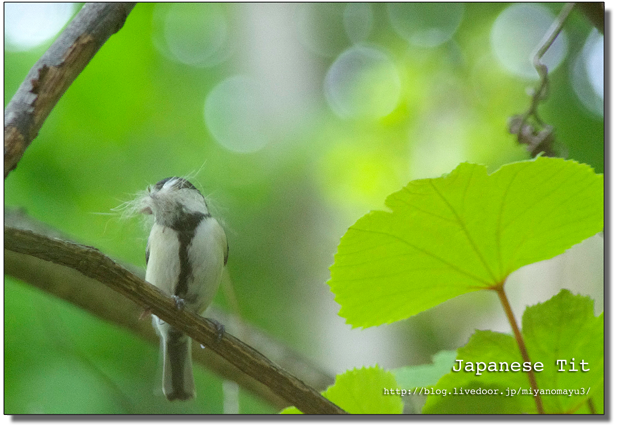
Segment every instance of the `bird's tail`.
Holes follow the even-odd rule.
[[[192,369],[191,352],[191,338],[171,326],[162,340],[163,344],[163,391],[168,400],[187,400],[195,397],[195,389]]]

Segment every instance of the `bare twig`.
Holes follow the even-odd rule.
[[[60,98],[110,36],[122,28],[126,18],[136,3],[87,3],[40,59],[32,68],[6,108],[5,119],[4,178],[14,169],[29,145],[37,135],[43,123]]]
[[[311,414],[340,414],[345,412],[323,397],[318,392],[277,365],[249,346],[227,333],[218,341],[218,331],[214,323],[195,314],[176,307],[173,299],[131,273],[94,248],[58,239],[51,238],[28,231],[5,227],[5,249],[75,269],[88,277],[105,285],[127,297],[143,308],[151,309],[153,313],[172,325],[182,330],[198,342],[211,350],[235,366],[250,377],[267,386],[275,394],[304,412]]]
[[[567,3],[563,8],[552,26],[544,37],[539,48],[533,56],[533,63],[541,79],[541,83],[538,91],[537,92],[540,98],[545,98],[547,94],[548,80],[547,73],[548,75],[548,70],[546,66],[540,62],[541,59],[559,35],[567,19],[575,4],[573,3]]]
[[[538,114],[538,105],[549,96],[549,87],[548,70],[547,66],[541,63],[541,59],[559,35],[567,19],[575,4],[573,3],[567,3],[563,8],[551,27],[547,32],[533,56],[532,62],[538,73],[540,78],[538,87],[532,94],[532,99],[529,109],[522,115],[516,115],[510,118],[509,123],[509,132],[517,135],[517,142],[528,145],[528,150],[533,157],[540,153],[543,153],[548,156],[556,156],[553,146],[555,142],[555,136],[553,127],[543,121]],[[528,120],[531,118],[535,119],[536,125]]]

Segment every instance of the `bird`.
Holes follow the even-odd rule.
[[[229,247],[225,231],[217,220],[212,216],[202,193],[189,181],[180,177],[168,177],[149,187],[143,198],[141,212],[155,217],[148,239],[146,250],[146,281],[173,297],[177,306],[194,312],[200,315],[207,309],[217,292],[228,258]],[[191,338],[153,314],[153,324],[160,337],[163,368],[162,373],[162,391],[168,400],[189,400],[196,396],[191,357]]]

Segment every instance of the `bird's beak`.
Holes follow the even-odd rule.
[[[151,205],[153,198],[153,193],[149,193],[149,196],[147,197],[143,200],[144,206],[140,211],[140,213],[145,214],[149,214],[149,215],[153,214],[153,209],[152,211]]]

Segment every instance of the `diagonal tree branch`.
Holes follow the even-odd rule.
[[[154,345],[159,345],[159,339],[151,324],[151,318],[138,319],[143,309],[130,300],[120,299],[117,293],[99,282],[87,277],[73,269],[33,257],[5,250],[4,259],[5,274],[22,281],[60,299],[73,304],[102,320],[108,321],[129,331]],[[318,391],[323,391],[334,382],[334,377],[323,372],[303,358],[265,334],[245,324],[240,331],[245,342],[256,347],[280,366],[290,371]],[[224,379],[234,381],[241,387],[279,410],[291,405],[283,399],[266,386],[252,378],[209,349],[200,347],[197,342],[193,342],[193,362],[203,366]],[[235,323],[226,313],[211,305],[210,312],[217,321],[224,324],[228,332],[234,334]],[[139,276],[143,278],[143,272]]]
[[[247,375],[270,388],[273,393],[307,414],[342,414],[344,411],[323,397],[318,392],[277,365],[249,346],[226,332],[219,342],[216,325],[212,322],[186,310],[177,310],[173,299],[116,263],[95,248],[63,240],[51,238],[29,231],[9,227],[5,227],[5,249],[19,254],[23,254],[74,269],[124,295],[145,309],[149,309],[160,318],[183,331],[199,343],[205,346],[235,366]]]
[[[5,274],[20,280],[60,299],[73,304],[102,319],[124,328],[158,346],[159,340],[148,318],[140,320],[138,316],[143,310],[130,300],[119,299],[119,295],[113,290],[73,269],[33,257],[6,250],[4,260]],[[325,372],[302,356],[261,331],[231,316],[212,304],[209,311],[217,320],[225,325],[227,331],[260,350],[272,360],[298,377],[318,391],[323,391],[334,382],[334,376]],[[272,405],[277,409],[283,409],[290,404],[261,383],[250,377],[209,349],[201,347],[193,341],[193,360],[225,379],[234,381],[243,388]],[[48,236],[71,240],[65,234],[37,220],[27,216],[22,210],[5,209],[5,226],[29,230]],[[125,263],[121,265],[144,280],[144,270]]]
[[[140,320],[138,316],[144,310],[130,300],[120,299],[118,293],[73,269],[23,254],[5,250],[4,257],[4,268],[5,274],[25,282],[65,301],[73,304],[102,319],[122,327],[159,346],[159,339],[150,322],[150,318]],[[231,316],[212,303],[208,310],[217,320],[225,325],[227,331],[260,350],[278,365],[288,370],[316,390],[322,391],[334,383],[334,377],[320,369],[301,355],[282,344],[265,333]],[[192,342],[193,351],[192,355],[194,363],[198,363],[225,379],[234,381],[242,387],[278,409],[283,409],[292,404],[276,394],[263,384],[249,376],[208,348],[203,348],[196,342]],[[4,215],[4,222],[6,226],[33,231],[49,237],[71,240],[66,234],[40,221],[26,215],[25,210],[5,208]],[[122,262],[122,266],[144,280],[144,269]]]
[[[5,115],[4,178],[14,169],[29,145],[37,135],[44,121],[64,93],[110,36],[121,29],[128,15],[136,3],[87,3],[57,39],[31,69],[6,108]]]

